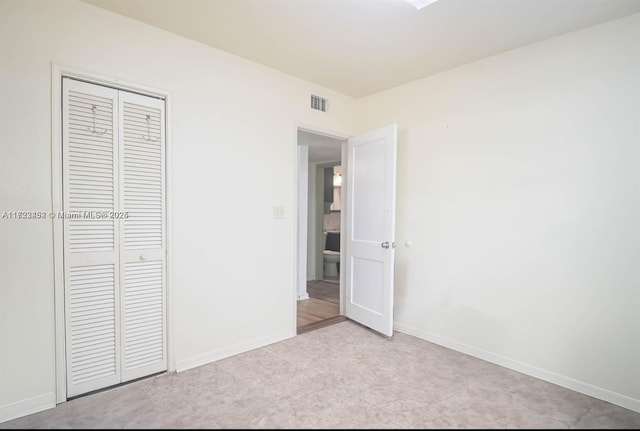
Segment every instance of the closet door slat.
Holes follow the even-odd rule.
[[[165,219],[165,168],[164,105],[161,101],[138,95],[127,94],[120,97],[120,110],[122,117],[122,126],[120,132],[121,207],[128,217],[122,221],[121,239],[122,243],[121,264],[123,328],[123,381],[137,378],[150,373],[166,370],[166,318]]]
[[[63,119],[62,136],[63,158],[63,211],[72,217],[64,218],[65,314],[67,377],[67,396],[74,396],[118,383],[121,379],[120,364],[120,317],[119,226],[113,219],[97,218],[97,212],[115,212],[118,207],[118,150],[117,141],[119,133],[118,116],[118,90],[63,78]]]

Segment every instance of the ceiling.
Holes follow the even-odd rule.
[[[640,12],[640,0],[440,0],[419,10],[404,0],[81,0],[86,2],[195,40],[356,98],[378,92],[482,58],[571,31]]]
[[[344,141],[330,137],[309,132],[301,130],[298,130],[298,145],[305,145],[309,147],[309,162],[316,163],[321,163],[332,162],[341,160],[341,145]]]

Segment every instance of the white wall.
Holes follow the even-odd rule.
[[[308,199],[309,195],[308,191],[309,185],[309,147],[306,145],[300,145],[298,140],[298,163],[297,205],[298,216],[297,241],[297,300],[304,300],[309,298],[307,290],[307,282],[309,270],[307,266],[308,257],[307,255],[309,231],[308,222]]]
[[[336,211],[324,215],[323,220],[323,230],[339,231],[340,229],[341,211]],[[334,187],[334,203],[340,201],[335,198],[339,197],[339,192],[340,188]]]
[[[307,256],[307,280],[316,280],[318,276],[316,260],[317,233],[317,167],[318,163],[310,162],[308,168],[308,181],[308,209]]]
[[[352,99],[189,40],[74,0],[1,0],[0,13],[0,210],[51,210],[51,62],[170,92],[171,106],[172,183],[173,209],[169,214],[172,233],[173,266],[169,268],[173,283],[172,316],[177,369],[184,369],[295,334],[295,232],[296,122],[350,134]],[[53,250],[51,222],[45,221],[0,220],[0,421],[52,406],[55,400]],[[309,110],[310,93],[330,98],[330,113]],[[273,206],[285,207],[285,220],[273,220]]]
[[[554,38],[461,67],[359,100],[360,132],[394,122],[399,123],[396,292],[395,328],[640,411],[640,129],[640,14],[627,18]]]
[[[357,109],[361,132],[393,122],[399,123],[396,324],[399,329],[568,386],[640,411],[640,320],[636,317],[640,306],[640,165],[640,19],[638,15],[515,50],[361,100],[355,105],[351,99],[205,46],[79,2],[68,0],[1,0],[0,11],[0,210],[50,210],[51,204],[51,62],[169,91],[172,99],[172,179],[173,211],[169,214],[173,232],[173,333],[179,370],[294,335],[296,122],[349,134],[356,129],[353,114]],[[53,405],[55,388],[52,224],[48,221],[0,221],[0,421]],[[307,109],[310,92],[331,99],[328,115]],[[285,220],[273,220],[273,206],[285,207]]]

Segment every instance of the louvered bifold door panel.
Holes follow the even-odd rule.
[[[65,78],[63,82],[63,210],[65,285],[65,316],[67,379],[67,396],[73,396],[120,382],[119,252],[119,225],[108,213],[118,210],[117,150],[118,126],[118,91]]]
[[[121,124],[120,130],[121,208],[127,217],[123,220],[121,235],[121,279],[122,283],[123,343],[122,381],[126,381],[167,369],[166,339],[165,196],[165,170],[164,101],[145,96],[122,92],[119,97]]]

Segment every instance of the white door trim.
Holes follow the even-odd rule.
[[[62,191],[62,132],[61,128],[62,116],[62,77],[68,77],[96,84],[164,99],[165,103],[165,145],[166,163],[165,167],[166,183],[166,231],[167,253],[166,257],[167,279],[166,291],[167,299],[167,341],[168,371],[176,371],[175,362],[173,332],[172,305],[173,277],[172,224],[171,161],[171,97],[167,91],[152,88],[62,65],[52,62],[51,79],[51,137],[52,159],[51,171],[52,187],[52,211],[55,215],[63,210]],[[54,276],[54,310],[55,352],[54,359],[56,404],[67,401],[66,382],[64,289],[63,238],[63,220],[53,217],[52,222]]]
[[[294,205],[297,218],[294,224],[294,247],[296,258],[296,262],[294,274],[294,287],[293,291],[294,307],[293,319],[292,323],[294,336],[297,331],[297,304],[299,289],[299,280],[302,275],[300,267],[300,263],[303,258],[306,263],[306,246],[303,250],[299,248],[299,233],[301,218],[304,218],[305,225],[308,214],[308,208],[299,208],[300,200],[299,196],[300,190],[299,166],[300,160],[298,156],[298,131],[303,131],[325,136],[343,141],[341,158],[342,162],[342,177],[345,178],[348,167],[346,166],[347,144],[347,140],[354,135],[338,131],[328,129],[305,123],[295,122],[293,130],[293,148],[296,162],[294,168],[294,179],[296,186],[294,190]],[[340,280],[340,314],[343,315],[345,308],[344,273],[341,271]],[[345,235],[341,235],[341,262],[344,256],[345,244]],[[341,226],[346,226],[346,211],[341,211]],[[307,194],[307,202],[308,200],[308,190],[305,186],[303,192]],[[343,182],[343,191],[346,187]],[[303,277],[306,279],[306,272]]]

